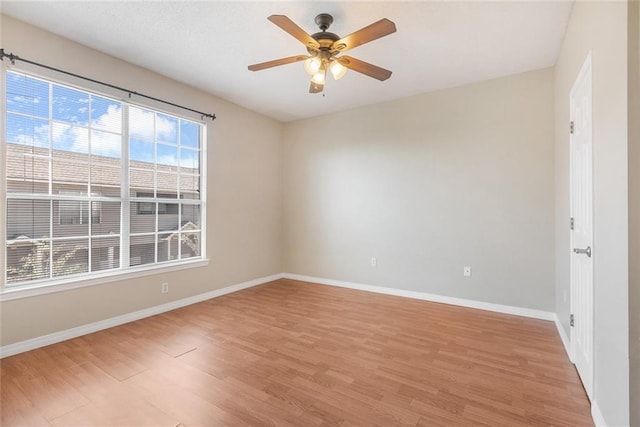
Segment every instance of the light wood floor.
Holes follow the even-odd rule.
[[[282,279],[278,281],[26,353],[1,360],[1,426],[233,426],[254,425],[303,426],[337,425],[354,426],[379,425],[461,426],[470,425],[506,426],[531,425],[591,426],[589,404],[578,377],[566,355],[553,323],[514,316]]]

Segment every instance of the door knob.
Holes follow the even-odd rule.
[[[586,249],[582,249],[576,248],[573,249],[574,253],[579,254],[585,254],[589,257],[591,257],[592,253],[591,248],[589,245]]]

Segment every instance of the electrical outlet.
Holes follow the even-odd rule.
[[[377,267],[377,259],[374,257],[372,257],[370,261],[371,266],[373,267]]]
[[[471,267],[469,266],[465,266],[463,272],[464,277],[471,277]]]
[[[167,282],[163,282],[161,286],[161,293],[168,293],[169,291],[169,284]]]

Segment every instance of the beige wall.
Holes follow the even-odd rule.
[[[218,119],[208,124],[208,214],[207,251],[210,262],[208,267],[175,272],[17,300],[1,302],[1,346],[168,302],[252,279],[281,272],[280,248],[281,190],[281,152],[282,124],[200,91],[7,17],[1,16],[2,47],[7,51],[34,60],[172,101],[217,114]],[[160,294],[160,282],[170,282],[170,294]],[[0,259],[4,259],[4,245],[0,245]]]
[[[182,84],[0,15],[2,48],[19,55],[218,114],[208,133],[208,267],[118,282],[1,303],[1,346],[149,307],[281,271],[545,310],[555,309],[568,333],[569,284],[567,103],[569,90],[588,51],[592,49],[594,69],[594,150],[596,221],[596,355],[595,398],[609,426],[628,423],[629,383],[627,355],[631,355],[631,397],[638,401],[640,377],[640,291],[638,259],[640,157],[637,143],[638,121],[627,123],[627,90],[630,95],[629,117],[639,117],[638,92],[626,84],[626,51],[638,57],[627,37],[627,3],[576,2],[557,67],[499,79],[284,125]],[[158,286],[168,280],[172,292],[162,296]],[[464,264],[473,266],[472,278],[461,277]],[[632,412],[634,425],[640,425],[637,403]],[[371,256],[379,259],[377,268],[369,266]],[[0,245],[0,259],[4,259],[4,245]]]
[[[551,311],[554,307],[553,267],[553,111],[553,70],[546,69],[291,123],[285,126],[283,154],[284,239],[283,258],[285,272]],[[465,265],[472,266],[472,278],[462,277]],[[370,257],[377,257],[377,268],[370,267]]]
[[[630,386],[630,402],[635,402],[631,407],[630,420],[632,426],[640,426],[640,119],[640,0],[629,1],[629,38],[628,55],[629,85],[628,89],[629,103],[628,115],[629,125],[628,158],[629,176],[629,270],[629,322]]]
[[[592,51],[593,85],[593,154],[594,176],[594,294],[595,301],[594,368],[594,401],[609,426],[623,426],[629,424],[628,301],[628,282],[627,128],[627,3],[577,1],[574,6],[561,51],[555,70],[556,182],[556,289],[557,313],[568,336],[569,292],[569,259],[570,255],[568,222],[569,214],[569,92],[588,53]]]

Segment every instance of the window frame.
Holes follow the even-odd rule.
[[[51,72],[34,71],[28,67],[0,63],[0,103],[3,113],[0,118],[3,141],[0,145],[0,160],[6,165],[8,153],[6,136],[7,104],[6,84],[8,72],[14,72],[52,84],[112,99],[122,103],[123,112],[121,140],[120,171],[123,183],[120,194],[121,212],[120,233],[116,234],[120,239],[120,264],[119,268],[80,273],[71,275],[24,281],[11,284],[7,283],[7,260],[8,252],[7,219],[7,203],[9,199],[28,198],[8,196],[7,188],[7,173],[0,175],[0,217],[4,222],[5,226],[0,227],[0,238],[4,244],[3,254],[0,258],[0,266],[5,272],[0,283],[0,301],[26,297],[133,278],[189,268],[206,266],[209,262],[206,252],[207,172],[207,124],[201,117],[195,118],[181,110],[168,108],[160,103],[131,101],[131,95],[125,99],[122,93],[114,89],[105,90],[102,86],[71,77],[63,79]],[[200,214],[199,234],[200,238],[200,255],[188,258],[176,260],[158,261],[157,253],[155,263],[139,265],[125,265],[124,260],[129,261],[129,246],[131,230],[130,213],[131,199],[135,197],[135,189],[130,186],[129,177],[129,132],[128,112],[130,107],[140,108],[198,124],[200,132],[199,145],[199,198],[187,203],[199,206]],[[92,202],[113,201],[106,197],[87,195],[90,204],[87,212],[91,219],[87,218],[89,223],[93,223]],[[34,200],[39,200],[41,196],[52,202],[66,199],[57,194],[35,195]],[[99,208],[99,223],[103,220],[102,208]],[[184,201],[176,198],[176,204]],[[130,190],[134,192],[134,196],[130,196]],[[48,120],[52,123],[51,115]],[[58,215],[58,221],[62,218]]]

